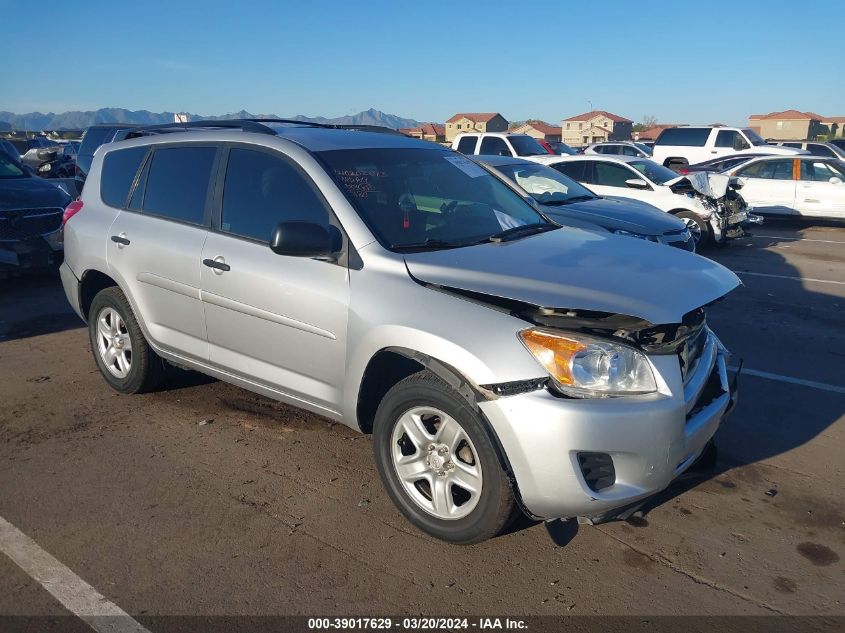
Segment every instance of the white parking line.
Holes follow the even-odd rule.
[[[824,280],[812,278],[807,278],[801,277],[770,274],[744,271],[732,271],[738,275],[745,275],[762,277],[784,279],[809,282],[841,285],[845,285],[845,281]]]
[[[754,239],[773,239],[793,241],[802,241],[822,243],[837,244],[845,244],[845,241],[824,240],[807,238],[795,238],[780,236],[775,236],[754,234],[752,237]]]
[[[765,379],[789,383],[835,393],[845,394],[845,387],[781,375],[747,368],[743,366],[742,373],[743,376],[747,375]],[[737,366],[729,366],[728,369],[733,372],[737,372]]]
[[[44,550],[34,541],[0,516],[0,550],[43,587],[65,607],[99,633],[149,633],[149,631],[116,605],[108,600],[54,557]]]

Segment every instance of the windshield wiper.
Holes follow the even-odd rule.
[[[468,242],[454,242],[445,240],[430,238],[420,242],[415,242],[399,244],[391,244],[390,247],[393,251],[402,252],[412,250],[435,250],[451,248],[455,248],[468,245]]]
[[[548,206],[558,206],[565,205],[570,203],[588,200],[596,199],[598,196],[583,195],[576,196],[563,200],[552,200],[544,202],[539,203]]]
[[[502,242],[511,240],[560,228],[558,225],[550,223],[537,223],[514,227],[492,235],[479,242]]]

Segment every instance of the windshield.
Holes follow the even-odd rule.
[[[537,140],[527,135],[515,135],[507,137],[518,156],[525,156],[548,155],[549,153],[545,148],[541,146]]]
[[[598,197],[588,189],[558,171],[547,166],[536,164],[512,164],[497,166],[496,169],[527,192],[540,204],[555,206],[578,200],[594,199]]]
[[[28,176],[21,167],[5,154],[5,152],[0,151],[0,179],[19,178]]]
[[[628,163],[628,165],[647,177],[648,179],[657,184],[662,185],[671,180],[678,178],[679,175],[673,171],[663,166],[648,160],[636,160]]]
[[[426,149],[389,148],[385,149],[334,150],[318,153],[345,195],[382,245],[392,250],[419,248],[445,248],[462,246],[483,241],[506,230],[529,225],[551,225],[548,221],[517,193],[476,163],[455,152]]]
[[[645,153],[649,156],[653,155],[653,149],[648,146],[644,144],[640,143],[634,143],[634,145]]]
[[[758,133],[753,130],[748,128],[741,130],[753,146],[764,146],[768,144]]]

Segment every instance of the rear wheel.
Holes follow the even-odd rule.
[[[691,211],[683,210],[675,213],[674,215],[683,221],[689,230],[694,241],[697,250],[701,247],[708,245],[712,240],[711,228],[707,222],[697,214]]]
[[[153,390],[159,386],[164,376],[164,362],[152,349],[146,341],[128,302],[121,290],[116,287],[109,287],[99,292],[93,299],[89,313],[89,334],[93,354],[102,375],[112,388],[122,393],[140,393]]]
[[[388,493],[401,512],[418,528],[440,539],[459,544],[475,543],[493,537],[505,527],[515,512],[514,497],[510,482],[503,469],[482,417],[452,388],[433,374],[423,371],[402,380],[389,391],[380,404],[374,424],[374,446],[377,468]]]

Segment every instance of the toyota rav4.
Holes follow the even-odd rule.
[[[520,509],[535,518],[605,519],[665,488],[699,458],[735,400],[726,367],[726,350],[707,325],[703,308],[737,287],[738,277],[718,264],[690,253],[639,240],[557,225],[484,167],[449,149],[396,134],[323,126],[250,120],[201,123],[134,130],[129,139],[97,148],[81,198],[66,213],[63,285],[70,304],[88,324],[93,357],[108,385],[125,394],[154,390],[162,382],[165,361],[196,370],[372,434],[376,466],[389,495],[408,520],[431,535],[456,543],[473,543],[497,534]]]

